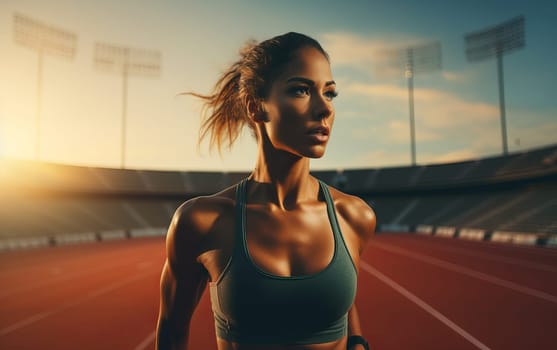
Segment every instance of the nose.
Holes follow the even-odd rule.
[[[324,96],[320,95],[314,96],[313,115],[314,119],[320,120],[328,118],[333,115],[334,111],[334,107],[331,101],[327,100]]]

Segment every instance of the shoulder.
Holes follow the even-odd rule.
[[[344,193],[339,190],[329,186],[329,189],[333,198],[337,212],[353,229],[363,241],[367,241],[374,234],[376,226],[376,218],[375,213],[371,207],[361,198],[356,196]]]
[[[235,185],[213,195],[196,197],[185,202],[176,209],[169,226],[167,234],[167,249],[169,254],[174,253],[181,255],[185,254],[191,257],[196,257],[204,251],[207,245],[217,237],[220,229],[222,221],[230,221],[234,219],[235,196]]]
[[[181,228],[185,228],[200,233],[207,232],[213,221],[217,219],[220,215],[224,214],[234,207],[235,203],[234,188],[232,187],[213,195],[196,197],[185,202],[177,208],[173,216],[171,224]]]

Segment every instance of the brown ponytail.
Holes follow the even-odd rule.
[[[241,102],[239,90],[239,83],[241,76],[239,68],[242,62],[238,61],[231,66],[220,78],[215,85],[213,94],[209,95],[203,95],[195,93],[188,93],[204,100],[202,112],[202,123],[200,127],[198,144],[206,137],[210,136],[210,144],[211,150],[216,144],[217,150],[221,151],[223,144],[230,149],[239,135],[243,126],[249,121],[245,107]]]

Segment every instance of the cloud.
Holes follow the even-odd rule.
[[[471,149],[464,149],[462,150],[452,151],[441,154],[435,155],[430,156],[430,162],[437,163],[451,163],[456,162],[478,158],[479,154],[475,151]]]
[[[410,135],[410,129],[409,122],[391,121],[388,126],[389,134],[390,140],[394,141],[398,143],[408,143]],[[416,142],[423,142],[434,141],[443,139],[443,135],[436,131],[432,130],[415,130],[415,134]]]
[[[518,125],[509,124],[514,121],[509,119],[508,138],[508,144],[511,151],[514,149],[519,150],[534,148],[544,145],[553,144],[557,144],[557,111],[548,114],[554,117],[539,124],[531,125],[527,125],[528,121],[536,120],[540,120],[540,115],[529,111],[524,111],[517,114],[521,116],[521,117]]]
[[[369,125],[371,126],[353,128],[351,131],[351,135],[353,139],[359,140],[363,140],[371,138],[370,137],[370,135],[376,135],[378,131],[378,127],[375,125]]]
[[[380,53],[394,47],[402,47],[425,42],[424,38],[418,38],[412,35],[399,35],[379,34],[374,37],[365,37],[350,33],[326,33],[322,40],[326,49],[330,52],[333,65],[349,66],[352,70],[342,74],[338,79],[343,99],[337,106],[337,112],[344,118],[372,121],[374,126],[368,127],[354,120],[350,133],[354,139],[365,139],[371,136],[388,144],[408,144],[410,136],[408,116],[409,106],[409,92],[405,84],[381,83],[374,84],[362,82],[357,73],[368,74],[381,59]],[[492,135],[499,117],[499,109],[497,105],[478,101],[470,101],[448,90],[422,87],[414,87],[414,109],[416,142],[429,144],[457,141],[462,145],[477,142],[477,136],[488,130]],[[469,77],[465,73],[454,71],[444,71],[442,75],[443,85],[463,83]],[[485,144],[491,144],[492,140],[486,140]]]
[[[374,98],[388,98],[400,100],[404,99],[408,99],[408,92],[407,90],[394,85],[380,84],[371,84],[354,83],[348,84],[343,89],[349,92]]]
[[[387,149],[380,149],[380,150],[357,154],[351,159],[350,163],[356,167],[367,168],[384,167],[406,165],[410,165],[411,160],[409,152],[396,151],[392,151]]]
[[[375,37],[367,36],[362,36],[354,33],[344,32],[332,32],[321,35],[321,41],[325,49],[329,52],[333,66],[346,66],[367,72],[373,71],[376,75],[383,77],[396,76],[403,77],[406,59],[404,54],[400,54],[406,47],[418,46],[434,42],[434,38],[419,37],[414,34],[396,33],[377,33]],[[459,83],[471,80],[470,75],[477,70],[469,70],[465,72],[451,71],[443,70],[441,74],[444,80],[448,82]]]
[[[366,71],[370,70],[373,64],[379,63],[380,59],[380,54],[383,50],[395,47],[403,47],[419,42],[424,42],[423,38],[416,37],[414,34],[394,33],[378,33],[376,37],[362,36],[357,34],[345,32],[331,32],[321,36],[321,41],[324,47],[331,56],[332,65],[347,65],[360,68]]]
[[[467,101],[459,96],[446,91],[436,89],[424,88],[414,88],[414,95],[415,118],[422,124],[435,129],[450,127],[477,122],[491,122],[497,119],[499,115],[499,111],[497,106],[483,102]],[[375,104],[386,104],[390,106],[393,104],[402,105],[400,104],[408,105],[408,88],[399,86],[384,84],[371,84],[353,83],[343,88],[348,92],[373,99]]]
[[[492,127],[481,127],[474,125],[467,127],[459,127],[451,132],[447,130],[441,130],[437,133],[428,134],[421,130],[417,130],[417,163],[425,165],[430,164],[459,162],[483,158],[502,154],[501,134],[497,124]],[[384,125],[375,125],[363,128],[353,128],[352,133],[353,139],[371,139],[374,143],[369,145],[374,151],[366,151],[364,147],[355,149],[346,153],[341,166],[365,168],[366,167],[385,167],[410,165],[410,150],[405,146],[409,146],[409,131],[407,123],[400,121],[391,121]],[[514,132],[509,132],[509,152],[515,152],[535,148],[550,144],[555,144],[555,136],[557,132],[557,121],[548,121],[540,125],[522,126],[518,129],[520,141],[520,145],[514,144],[514,140],[511,136]],[[525,116],[530,115],[525,112]],[[420,138],[420,133],[424,134]]]
[[[427,88],[419,88],[414,90],[415,104],[415,132],[418,163],[456,162],[498,152],[501,148],[498,107],[481,102],[469,101],[455,94],[445,91]],[[408,164],[408,153],[392,154],[393,146],[410,145],[410,126],[408,114],[408,92],[406,87],[384,84],[366,84],[354,83],[345,87],[344,91],[369,101],[368,114],[373,115],[374,122],[372,127],[355,126],[352,130],[353,139],[364,139],[372,135],[378,147],[383,147],[389,151],[372,153],[356,157],[355,162],[363,161],[367,162],[380,160],[387,165]]]
[[[321,38],[324,48],[330,53],[333,66],[340,67],[336,79],[341,89],[341,98],[337,103],[337,116],[351,120],[345,123],[348,129],[345,134],[359,144],[366,140],[371,140],[378,151],[369,152],[362,148],[354,150],[345,161],[356,166],[385,166],[406,165],[410,164],[409,146],[410,138],[408,89],[400,68],[402,62],[394,60],[398,64],[395,69],[399,69],[398,78],[392,81],[375,79],[374,83],[368,83],[370,74],[378,73],[374,70],[381,61],[380,51],[395,47],[402,47],[425,42],[427,38],[420,38],[406,34],[391,35],[387,34],[377,34],[371,38],[345,32],[326,33]],[[495,96],[485,97],[476,93],[466,95],[465,91],[479,92],[482,72],[475,68],[468,67],[461,70],[442,71],[437,75],[420,78],[414,88],[414,102],[417,161],[422,164],[462,161],[501,154],[502,150],[499,106]],[[557,132],[557,111],[520,110],[507,107],[508,146],[511,152],[554,143]]]
[[[442,72],[442,76],[446,81],[453,82],[464,82],[469,80],[469,73],[466,74],[462,72],[447,71],[445,70],[443,71]]]

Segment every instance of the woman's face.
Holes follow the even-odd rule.
[[[268,119],[263,124],[263,132],[274,148],[294,154],[301,157],[318,158],[323,156],[328,141],[331,134],[334,118],[333,100],[336,95],[336,85],[333,80],[329,62],[325,56],[315,48],[309,47],[298,50],[291,61],[285,65],[272,84],[268,98],[263,103],[263,108],[267,113]]]

